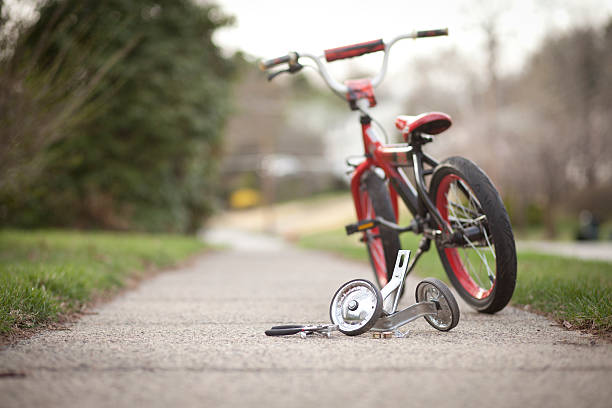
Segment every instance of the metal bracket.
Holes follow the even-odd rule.
[[[396,311],[398,302],[410,262],[409,263],[411,251],[409,250],[399,250],[397,256],[393,274],[391,280],[382,288],[381,293],[383,300],[383,309],[385,313],[389,315],[394,313]],[[389,298],[390,304],[387,301]],[[393,297],[390,295],[396,295]]]
[[[391,331],[421,317],[430,315],[435,316],[438,312],[436,302],[427,301],[425,302],[420,302],[412,305],[407,308],[393,314],[379,318],[371,330],[374,331]]]

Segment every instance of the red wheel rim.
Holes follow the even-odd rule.
[[[382,287],[388,283],[386,263],[383,244],[381,238],[371,238],[372,235],[379,236],[379,228],[377,227],[365,232],[364,233],[364,239],[367,244],[376,276],[381,287]],[[377,218],[370,198],[366,191],[362,191],[361,198],[361,206],[364,210],[364,219],[372,219]]]
[[[492,283],[491,287],[487,289],[482,287],[472,278],[461,257],[457,248],[444,248],[444,252],[454,274],[461,286],[473,297],[481,300],[487,298],[492,292],[495,286],[495,279]],[[440,214],[445,221],[450,224],[448,208],[448,199],[447,195],[453,182],[462,182],[465,187],[473,194],[468,184],[461,178],[454,174],[447,174],[441,181],[438,187],[436,198],[436,206]]]

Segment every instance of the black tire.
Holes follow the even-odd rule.
[[[437,241],[436,245],[441,261],[450,280],[460,296],[477,311],[485,313],[494,313],[503,309],[509,302],[513,294],[516,282],[517,265],[515,243],[509,217],[499,194],[486,174],[473,161],[460,157],[451,157],[438,165],[434,170],[430,186],[430,194],[434,203],[443,216],[448,220],[448,213],[457,209],[463,213],[454,219],[475,219],[480,215],[485,215],[486,219],[478,224],[484,233],[480,243],[484,249],[487,244],[487,250],[480,251],[489,262],[478,261],[480,266],[485,265],[486,280],[481,272],[477,271],[470,259],[474,259],[474,254],[478,255],[475,248],[470,248],[467,242],[465,248],[452,248],[443,246]],[[461,201],[455,197],[475,196],[466,205],[464,200],[463,207],[470,206],[465,212],[461,205],[448,205],[448,193],[454,185],[454,190],[450,194],[453,201]],[[459,223],[459,229],[470,224]],[[494,277],[486,272],[488,268]],[[476,215],[466,216],[469,212]],[[492,265],[496,266],[493,272]],[[474,251],[471,255],[468,251]]]
[[[383,227],[379,227],[364,232],[364,237],[370,262],[379,288],[383,288],[392,276],[397,255],[401,247],[399,235],[396,231]],[[379,177],[374,171],[367,171],[362,178],[361,190],[366,192],[374,212],[374,217],[381,217],[386,220],[395,223],[397,222],[393,209],[388,188],[384,180]],[[382,248],[384,253],[384,270],[386,270],[386,280],[382,280],[383,268],[377,272],[377,264],[374,260],[373,252],[376,250],[375,246],[382,244]]]
[[[329,313],[332,324],[338,325],[338,330],[344,334],[350,336],[354,336],[359,335],[368,331],[372,328],[378,319],[382,315],[383,309],[383,301],[381,291],[371,282],[364,279],[354,279],[342,285],[335,293],[330,304],[330,308]],[[366,324],[360,328],[347,330],[342,327],[342,318],[336,319],[334,313],[336,306],[336,298],[340,292],[350,285],[355,285],[365,287],[375,296],[376,300],[375,308]]]
[[[435,286],[441,296],[437,299],[440,306],[437,316],[424,316],[425,320],[433,327],[441,331],[449,331],[458,325],[460,317],[460,311],[455,298],[449,288],[440,280],[433,278],[426,278],[417,285],[415,292],[416,303],[427,300],[423,288],[427,285]]]

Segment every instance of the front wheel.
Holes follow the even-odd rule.
[[[504,308],[510,300],[515,287],[517,264],[514,238],[509,218],[499,194],[486,174],[473,162],[461,157],[452,157],[439,164],[434,171],[430,186],[431,197],[443,219],[452,228],[457,238],[451,242],[436,241],[437,250],[448,277],[459,294],[465,301],[477,310],[484,313],[494,313]]]
[[[396,231],[382,227],[377,227],[366,231],[365,230],[363,238],[366,244],[370,262],[376,278],[379,288],[382,288],[388,283],[392,276],[398,251],[401,249],[399,235]],[[373,171],[368,171],[363,175],[360,190],[360,202],[365,214],[365,219],[373,219],[380,217],[388,221],[395,223],[396,219],[393,209],[387,184]]]

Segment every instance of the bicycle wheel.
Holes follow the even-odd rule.
[[[473,162],[461,157],[452,157],[439,164],[434,171],[430,186],[430,195],[442,217],[458,235],[458,239],[452,244],[436,243],[439,256],[449,278],[459,294],[467,303],[480,312],[487,313],[494,313],[504,308],[511,299],[515,287],[517,263],[514,238],[509,218],[499,194],[486,174]]]
[[[364,240],[366,244],[370,262],[376,278],[379,288],[384,287],[392,277],[395,262],[400,246],[399,236],[397,232],[383,227],[377,227],[364,232]],[[388,221],[396,223],[396,219],[393,209],[388,189],[386,183],[374,171],[369,171],[364,174],[360,188],[360,202],[365,211],[365,219],[373,219],[378,216]]]

